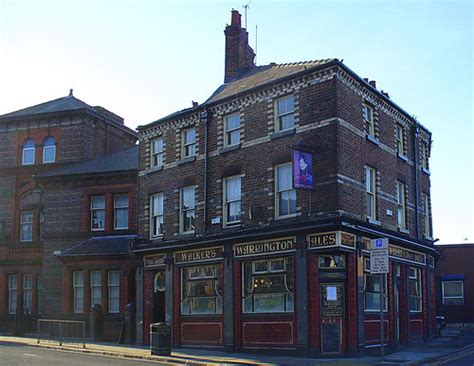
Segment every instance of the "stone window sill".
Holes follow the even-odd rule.
[[[366,139],[371,142],[378,146],[380,145],[380,143],[379,139],[376,138],[368,134],[366,134]]]
[[[228,152],[237,150],[241,148],[241,144],[240,143],[238,144],[229,146],[220,148],[218,151],[219,154],[223,154]]]
[[[435,241],[434,240],[432,237],[425,234],[423,236],[425,240],[431,241]]]
[[[408,229],[402,227],[398,227],[398,231],[405,234],[409,235],[410,233]]]
[[[430,176],[430,171],[424,168],[421,169],[423,173],[428,174],[426,175]]]
[[[193,162],[196,160],[196,156],[193,156],[189,157],[179,160],[177,163],[178,166],[181,165],[188,163]]]
[[[275,132],[271,134],[270,135],[270,140],[272,140],[295,134],[296,131],[294,126],[293,128],[281,131]]]
[[[406,162],[408,161],[408,157],[405,155],[398,153],[397,154],[398,158]]]
[[[381,223],[379,220],[378,220],[371,218],[367,218],[367,222],[374,225],[379,225],[380,227]]]
[[[163,169],[163,165],[159,165],[161,166],[157,166],[149,168],[146,172],[147,174],[156,172],[164,170]]]

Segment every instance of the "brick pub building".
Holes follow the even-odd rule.
[[[0,136],[2,140],[0,157],[0,332],[35,332],[37,318],[87,320],[90,306],[98,302],[104,309],[104,336],[118,338],[117,322],[134,293],[134,277],[128,278],[130,264],[128,242],[136,232],[135,206],[137,163],[136,133],[125,126],[122,118],[101,107],[92,107],[73,96],[71,92],[68,96],[0,116]]]
[[[134,245],[134,251],[144,259],[137,276],[137,288],[144,296],[137,295],[138,336],[147,344],[150,323],[165,320],[172,324],[173,347],[216,347],[228,350],[269,350],[306,355],[355,354],[380,345],[379,296],[381,285],[378,276],[370,276],[369,239],[387,237],[390,244],[390,272],[385,281],[385,343],[392,346],[430,338],[435,332],[434,262],[438,252],[433,245],[431,224],[429,159],[432,134],[377,88],[375,82],[361,78],[339,60],[330,59],[284,64],[254,65],[254,53],[248,44],[248,33],[241,26],[240,13],[232,11],[231,24],[225,28],[225,81],[206,102],[139,127],[140,149],[138,213],[140,238]],[[297,182],[312,189],[294,188]]]

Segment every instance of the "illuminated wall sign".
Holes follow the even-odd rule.
[[[234,255],[236,258],[241,257],[270,254],[277,253],[283,253],[295,251],[296,237],[289,237],[285,238],[281,238],[264,241],[245,243],[238,244],[234,245]]]
[[[222,247],[215,247],[211,248],[201,249],[178,252],[174,254],[175,259],[175,263],[178,264],[193,262],[203,262],[223,258],[224,248]]]
[[[349,247],[355,249],[356,239],[355,235],[339,231],[329,232],[323,233],[311,234],[307,236],[308,249],[321,249],[329,247],[336,247],[340,246],[345,247]]]
[[[164,254],[156,254],[158,255],[153,255],[145,257],[144,260],[144,265],[146,268],[149,267],[161,267],[165,265],[165,259],[166,255]]]

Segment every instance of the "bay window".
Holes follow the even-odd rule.
[[[210,265],[191,267],[185,267],[181,269],[181,315],[222,314],[222,294],[221,271],[222,264],[215,265]]]
[[[242,263],[243,276],[242,291],[242,304],[244,313],[284,313],[293,312],[294,306],[293,262],[291,257],[281,258],[266,259],[251,261],[246,261]]]

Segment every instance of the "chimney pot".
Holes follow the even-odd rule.
[[[363,78],[363,80],[367,83],[369,83],[369,79],[367,78]]]
[[[369,83],[372,87],[376,88],[376,81],[375,80],[371,80]]]
[[[234,26],[238,26],[240,29],[241,25],[241,14],[236,10],[232,9],[231,14],[231,25]]]

